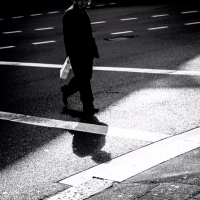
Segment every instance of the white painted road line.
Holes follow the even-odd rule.
[[[50,30],[55,28],[53,27],[49,27],[45,28],[41,28],[35,29],[37,31],[46,30]]]
[[[113,185],[113,181],[106,180],[102,180],[95,178],[92,179],[76,187],[71,187],[53,196],[46,199],[47,200],[83,200],[88,198],[91,196],[101,192],[105,190]]]
[[[0,49],[4,49],[15,48],[15,46],[7,46],[3,47],[0,47]]]
[[[94,68],[93,69],[97,71],[105,71],[122,72],[141,73],[159,74],[176,75],[181,75],[196,76],[200,76],[200,71],[192,71],[176,70],[172,70],[156,69],[152,69],[134,68],[128,68],[112,67],[98,66],[94,66]],[[15,62],[0,61],[0,65],[20,66],[32,67],[57,68],[59,69],[64,65],[60,64],[52,64],[34,63]],[[8,47],[0,47],[1,48],[12,48],[16,46],[10,46]],[[198,60],[197,62],[199,63]]]
[[[107,4],[98,4],[100,5],[96,5],[96,7],[102,7],[106,5]]]
[[[32,14],[30,15],[31,17],[38,16],[42,15],[42,13],[37,13],[39,14]]]
[[[194,22],[190,23],[186,23],[183,25],[193,25],[200,24],[200,22]]]
[[[152,18],[162,17],[169,16],[169,14],[164,14],[160,15],[154,15],[150,17],[154,17]]]
[[[8,32],[4,32],[1,34],[8,34],[21,33],[23,31],[12,31]]]
[[[12,19],[17,19],[25,17],[23,16],[15,16],[17,17],[12,17]]]
[[[55,43],[57,41],[42,41],[44,42],[39,42],[33,43],[31,44],[37,45],[51,43]]]
[[[113,35],[121,34],[132,33],[134,31],[122,31],[124,32],[120,32],[110,33]]]
[[[106,23],[106,21],[101,21],[97,22],[93,22],[90,24],[94,25],[95,24],[99,24]]]
[[[53,12],[48,12],[48,14],[55,14],[61,12],[59,11],[51,11]]]
[[[200,130],[199,128],[174,136],[172,136],[144,147],[121,156],[110,161],[99,165],[77,174],[60,181],[60,183],[67,184],[74,186],[78,185],[94,177],[106,180],[110,180],[114,181],[121,182],[140,173],[153,167],[157,165],[167,161],[180,155],[200,147]]]
[[[94,67],[94,70],[105,71],[118,71],[125,72],[142,73],[159,74],[177,75],[195,75],[199,76],[200,75],[200,71],[190,71],[174,70],[167,70],[151,69],[135,68],[127,68],[109,67],[105,67],[101,66],[103,67],[97,66],[99,67]]]
[[[167,26],[162,26],[164,27],[159,27],[149,28],[146,30],[152,30],[165,29],[169,27]]]
[[[14,62],[0,61],[0,65],[16,66],[21,66],[30,67],[34,67],[49,68],[57,68],[59,69],[63,66],[58,64],[57,65],[55,64],[51,64],[35,63],[28,63],[18,62]],[[15,46],[10,46],[10,48],[14,47]],[[7,47],[3,47],[1,48],[5,48]]]
[[[125,19],[120,19],[120,21],[126,21],[133,20],[137,20],[139,18],[123,18]]]
[[[1,112],[0,110],[0,119],[3,120],[11,121],[21,123],[34,125],[39,126],[55,128],[77,131],[90,133],[104,135],[106,136],[117,137],[134,139],[153,142],[169,137],[169,135],[143,131],[131,129],[126,129],[99,125],[84,123],[78,122],[74,122],[58,120],[45,118],[31,116],[27,115],[13,113],[5,112]]]
[[[188,14],[200,12],[197,10],[193,11],[189,11],[181,12],[181,14]]]
[[[114,3],[109,3],[109,5],[116,5],[116,3],[112,2]]]

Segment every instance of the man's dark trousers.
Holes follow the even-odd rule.
[[[90,56],[83,56],[85,57],[78,56],[80,57],[74,56],[75,57],[69,56],[72,68],[74,75],[74,77],[70,80],[69,84],[65,87],[66,96],[68,97],[79,91],[81,100],[84,108],[93,108],[93,104],[94,98],[92,92],[91,85],[90,81],[92,77],[93,65],[93,58]]]

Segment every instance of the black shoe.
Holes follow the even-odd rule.
[[[67,99],[68,97],[65,90],[66,86],[64,84],[62,87],[61,85],[61,90],[63,94],[62,98],[64,105],[67,105]]]
[[[99,109],[94,107],[91,108],[83,107],[83,112],[86,114],[94,114],[99,112]]]

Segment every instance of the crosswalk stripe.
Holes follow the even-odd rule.
[[[156,133],[137,130],[131,129],[127,129],[115,127],[107,126],[77,122],[65,121],[53,119],[44,118],[31,116],[27,115],[13,113],[5,112],[1,112],[0,110],[0,119],[10,121],[27,124],[41,126],[45,127],[58,128],[68,130],[78,131],[90,133],[94,134],[98,134],[107,136],[116,137],[135,139],[140,140],[153,142],[169,137],[169,135],[165,134]]]
[[[153,69],[137,68],[133,68],[115,67],[98,66],[94,66],[93,69],[93,70],[98,71],[107,71],[120,72],[124,72],[141,73],[158,74],[177,75],[194,76],[198,76],[200,75],[200,71],[181,70],[173,70],[157,69]],[[19,66],[35,67],[50,68],[57,68],[59,69],[64,65],[60,64],[52,64],[34,63],[16,62],[14,62],[0,61],[0,65]],[[193,61],[194,63],[194,61],[199,64],[199,59],[197,59]],[[193,63],[189,63],[190,65]]]

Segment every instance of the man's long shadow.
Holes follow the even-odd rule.
[[[91,156],[92,160],[97,163],[99,164],[110,161],[111,159],[111,154],[106,152],[102,150],[106,143],[106,137],[105,135],[95,134],[85,132],[77,131],[69,131],[73,136],[72,146],[73,150],[73,151],[77,156],[82,157]],[[69,109],[65,106],[62,113],[65,114],[72,116],[70,117],[78,118],[79,122],[93,124],[97,125],[106,126],[107,128],[108,125],[99,121],[97,117],[93,115],[86,115],[82,112],[74,110]]]

